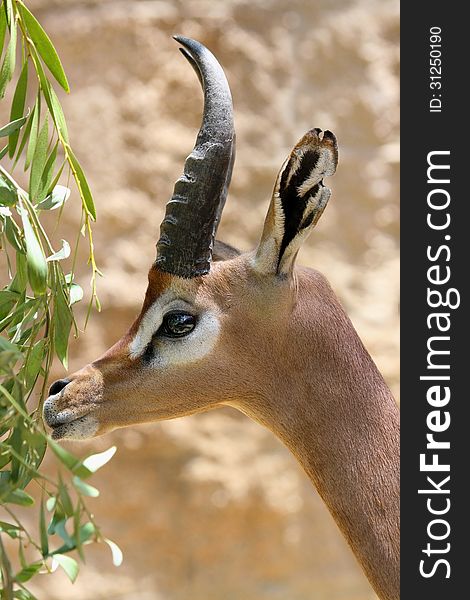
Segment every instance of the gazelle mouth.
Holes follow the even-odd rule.
[[[98,420],[92,413],[92,407],[87,407],[87,409],[81,411],[70,409],[58,410],[54,409],[54,402],[57,398],[57,396],[50,396],[46,401],[43,408],[43,417],[45,422],[52,430],[52,438],[55,440],[69,439],[74,440],[82,440],[88,438],[93,437],[98,429]]]
[[[55,440],[61,440],[65,439],[74,440],[81,440],[93,437],[98,429],[98,420],[90,414],[85,415],[62,423],[53,424],[49,424],[52,430],[52,438]]]

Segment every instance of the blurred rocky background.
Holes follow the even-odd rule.
[[[328,277],[394,393],[398,394],[398,221],[399,17],[397,0],[160,0],[36,0],[27,2],[48,31],[58,50],[72,86],[71,96],[61,96],[74,149],[87,174],[97,203],[98,219],[94,229],[97,259],[105,277],[98,282],[103,313],[94,315],[85,333],[72,343],[71,370],[79,368],[107,349],[128,327],[140,309],[165,203],[192,147],[200,121],[202,98],[197,79],[170,36],[178,33],[201,40],[216,54],[226,70],[234,98],[238,147],[232,186],[218,237],[243,249],[254,247],[259,237],[276,174],[287,153],[305,131],[314,126],[335,131],[341,148],[338,173],[326,183],[334,190],[325,214],[300,254],[300,262],[318,268]],[[76,584],[72,586],[62,573],[38,579],[34,588],[41,600],[370,600],[376,597],[315,491],[290,454],[271,434],[238,413],[228,409],[176,421],[130,428],[73,448],[79,455],[118,445],[118,455],[94,478],[102,496],[89,502],[104,533],[122,547],[126,561],[120,569],[113,568],[107,547],[91,548]],[[76,195],[69,202],[65,227],[76,230],[80,206]],[[88,291],[88,274],[83,267],[78,279]]]

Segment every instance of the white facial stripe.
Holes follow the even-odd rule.
[[[214,313],[207,311],[198,316],[196,327],[191,333],[184,337],[174,339],[164,337],[154,340],[155,351],[151,366],[165,366],[189,363],[202,358],[212,350],[217,340],[220,327],[219,320]],[[137,332],[129,347],[131,358],[136,359],[144,353],[162,322],[163,317],[167,312],[175,310],[190,310],[190,305],[182,300],[176,300],[170,292],[161,296],[146,312],[140,324]]]
[[[161,324],[163,315],[166,308],[174,299],[173,295],[166,291],[160,298],[151,305],[143,317],[139,326],[137,333],[131,343],[129,348],[130,352],[130,357],[134,359],[142,355],[150,342],[154,334]]]
[[[151,365],[161,367],[187,364],[199,360],[211,352],[215,345],[218,338],[220,326],[218,318],[212,313],[206,312],[199,316],[197,324],[195,328],[191,333],[184,337],[175,339],[167,338],[160,338],[155,341],[155,353]]]

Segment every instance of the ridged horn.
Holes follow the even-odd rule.
[[[175,183],[173,194],[166,207],[166,213],[160,228],[160,238],[157,244],[156,266],[161,270],[185,278],[191,278],[206,274],[210,269],[213,243],[230,182],[235,154],[235,140],[232,99],[228,83],[222,68],[214,56],[207,48],[197,41],[180,36],[173,36],[184,48],[179,48],[196,71],[204,92],[204,107],[202,123],[196,141],[195,147],[185,162],[183,175]]]

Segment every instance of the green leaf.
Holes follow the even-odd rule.
[[[69,537],[70,542],[63,545],[59,548],[55,550],[52,554],[68,552],[77,549],[82,559],[83,559],[83,554],[81,548],[81,546],[87,542],[92,536],[97,534],[97,530],[93,524],[89,522],[79,527],[79,521],[76,528],[74,531],[74,535],[73,539]],[[80,517],[80,513],[79,512],[74,515]],[[74,517],[74,523],[76,520]]]
[[[43,557],[46,557],[49,551],[48,536],[47,532],[44,505],[43,499],[41,502],[39,523],[40,535],[41,546],[41,550]]]
[[[18,573],[17,573],[15,577],[15,581],[22,583],[29,581],[43,566],[42,561],[40,562],[33,563],[24,568]]]
[[[18,600],[39,600],[32,593],[25,589],[19,589],[14,591],[13,597]]]
[[[54,261],[64,260],[70,256],[71,252],[70,246],[66,240],[62,240],[62,246],[61,250],[58,251],[53,254],[46,259],[47,262]]]
[[[116,446],[112,446],[107,450],[100,453],[94,454],[89,456],[83,461],[83,465],[92,473],[96,472],[96,471],[109,462],[114,455],[117,449]]]
[[[17,251],[16,256],[16,274],[14,278],[8,287],[9,290],[22,294],[25,292],[26,287],[28,279],[27,278],[27,265],[26,256],[21,252]]]
[[[19,5],[23,18],[31,38],[35,45],[37,50],[45,63],[57,81],[66,92],[70,91],[69,85],[65,73],[58,55],[50,39],[42,27],[37,20],[21,1]]]
[[[10,117],[11,121],[18,119],[23,116],[25,106],[28,78],[28,61],[26,60],[24,64],[19,78],[17,84],[12,102]],[[13,158],[19,138],[19,130],[17,130],[12,134],[10,135],[9,144],[9,154],[10,158]],[[27,119],[28,115],[24,118]]]
[[[0,137],[4,137],[11,136],[11,134],[16,133],[18,134],[18,130],[22,127],[27,120],[28,116],[22,117],[17,119],[10,122],[6,125],[0,128]]]
[[[10,207],[15,205],[17,200],[17,191],[15,187],[6,179],[4,179],[0,174],[0,205]]]
[[[46,503],[46,507],[49,512],[52,512],[54,509],[56,505],[57,500],[55,496],[51,496],[47,501]]]
[[[10,503],[17,504],[23,506],[30,506],[34,504],[34,499],[22,489],[17,489],[10,492],[3,500],[4,503]]]
[[[68,340],[73,320],[70,307],[65,297],[63,289],[59,287],[56,291],[54,311],[54,320],[55,324],[54,331],[54,343],[57,356],[61,361],[65,369],[67,369],[68,359]]]
[[[39,123],[40,113],[40,101],[38,97],[33,108],[31,122],[30,132],[28,145],[26,153],[26,158],[24,168],[25,172],[28,168],[34,155],[38,134]],[[25,139],[24,137],[21,144],[24,145]]]
[[[10,41],[8,45],[0,72],[0,98],[4,97],[6,88],[13,75],[15,69],[16,59],[17,26],[15,17],[10,24]]]
[[[27,590],[25,589],[19,589],[14,591],[13,597],[18,600],[37,600],[37,598]]]
[[[37,209],[44,210],[54,210],[62,206],[68,199],[70,195],[70,189],[64,186],[60,185],[56,185],[53,190],[51,194],[49,195],[37,205]]]
[[[5,233],[8,240],[14,249],[23,256],[25,255],[25,247],[21,238],[20,230],[15,221],[11,217],[5,219]],[[17,266],[17,276],[18,274],[18,264]],[[26,278],[25,280],[25,286],[26,284]]]
[[[15,158],[13,168],[15,168],[18,161],[28,140],[30,135],[33,117],[31,110],[28,115],[27,122],[22,130],[22,134],[21,141],[18,147]]]
[[[53,178],[58,145],[58,141],[57,141],[48,158],[45,164],[43,171],[41,175],[39,184],[38,189],[36,195],[36,202],[40,202],[47,196],[48,190]]]
[[[83,479],[88,477],[93,473],[87,468],[85,467],[79,459],[66,450],[61,446],[52,440],[49,440],[49,446],[54,453],[66,468]]]
[[[41,182],[41,178],[46,165],[49,130],[49,126],[47,114],[42,127],[40,130],[37,140],[31,164],[30,180],[29,185],[29,192],[30,200],[35,203],[38,200],[37,195]]]
[[[1,56],[3,49],[4,42],[7,26],[6,11],[5,6],[0,6],[0,56]]]
[[[86,523],[80,527],[80,532],[79,537],[80,541],[82,544],[89,540],[91,537],[97,533],[97,530],[94,524],[90,522]]]
[[[91,191],[81,166],[72,151],[70,146],[66,145],[66,152],[70,161],[73,174],[78,186],[81,198],[82,198],[84,208],[88,215],[94,220],[96,220],[96,211]]]
[[[84,495],[91,497],[99,497],[99,490],[92,486],[84,482],[78,477],[74,476],[72,481],[74,486],[78,491]]]
[[[8,150],[8,145],[7,143],[0,151],[0,160],[5,156]]]
[[[114,566],[119,567],[122,563],[123,559],[123,555],[121,550],[117,544],[109,539],[105,538],[104,537],[104,542],[107,543],[111,550],[112,554],[112,558]]]
[[[65,143],[68,143],[69,139],[68,135],[68,131],[62,107],[56,94],[53,88],[49,84],[49,93],[52,112],[55,124]]]
[[[75,283],[72,283],[69,289],[69,293],[70,303],[71,306],[76,303],[82,300],[84,295],[83,288],[82,290],[81,286]]]
[[[74,509],[72,501],[69,494],[67,486],[63,482],[61,475],[59,478],[59,497],[64,511],[67,518],[74,514]]]
[[[18,347],[3,336],[0,336],[0,352],[8,352],[16,354],[19,356],[22,356],[22,354]]]
[[[60,565],[67,575],[73,584],[78,575],[79,569],[78,563],[70,557],[62,554],[54,554],[53,559],[55,561]]]
[[[19,296],[17,292],[9,290],[10,289],[5,289],[0,292],[0,322],[9,314],[11,310],[15,305],[18,300]],[[0,351],[1,349],[1,341],[0,343]],[[6,338],[0,338],[2,340]]]
[[[42,364],[47,352],[47,344],[46,339],[40,339],[33,347],[27,359],[25,366],[25,386],[27,390],[31,389],[40,373]]]
[[[26,244],[26,249],[28,273],[28,277],[31,287],[35,294],[40,295],[45,294],[47,283],[47,265],[43,250],[29,220],[29,216],[26,210],[22,209],[21,214]]]
[[[17,525],[11,524],[7,522],[1,521],[0,522],[0,532],[2,532],[6,533],[10,537],[14,539],[18,537],[21,530],[20,529]]]

